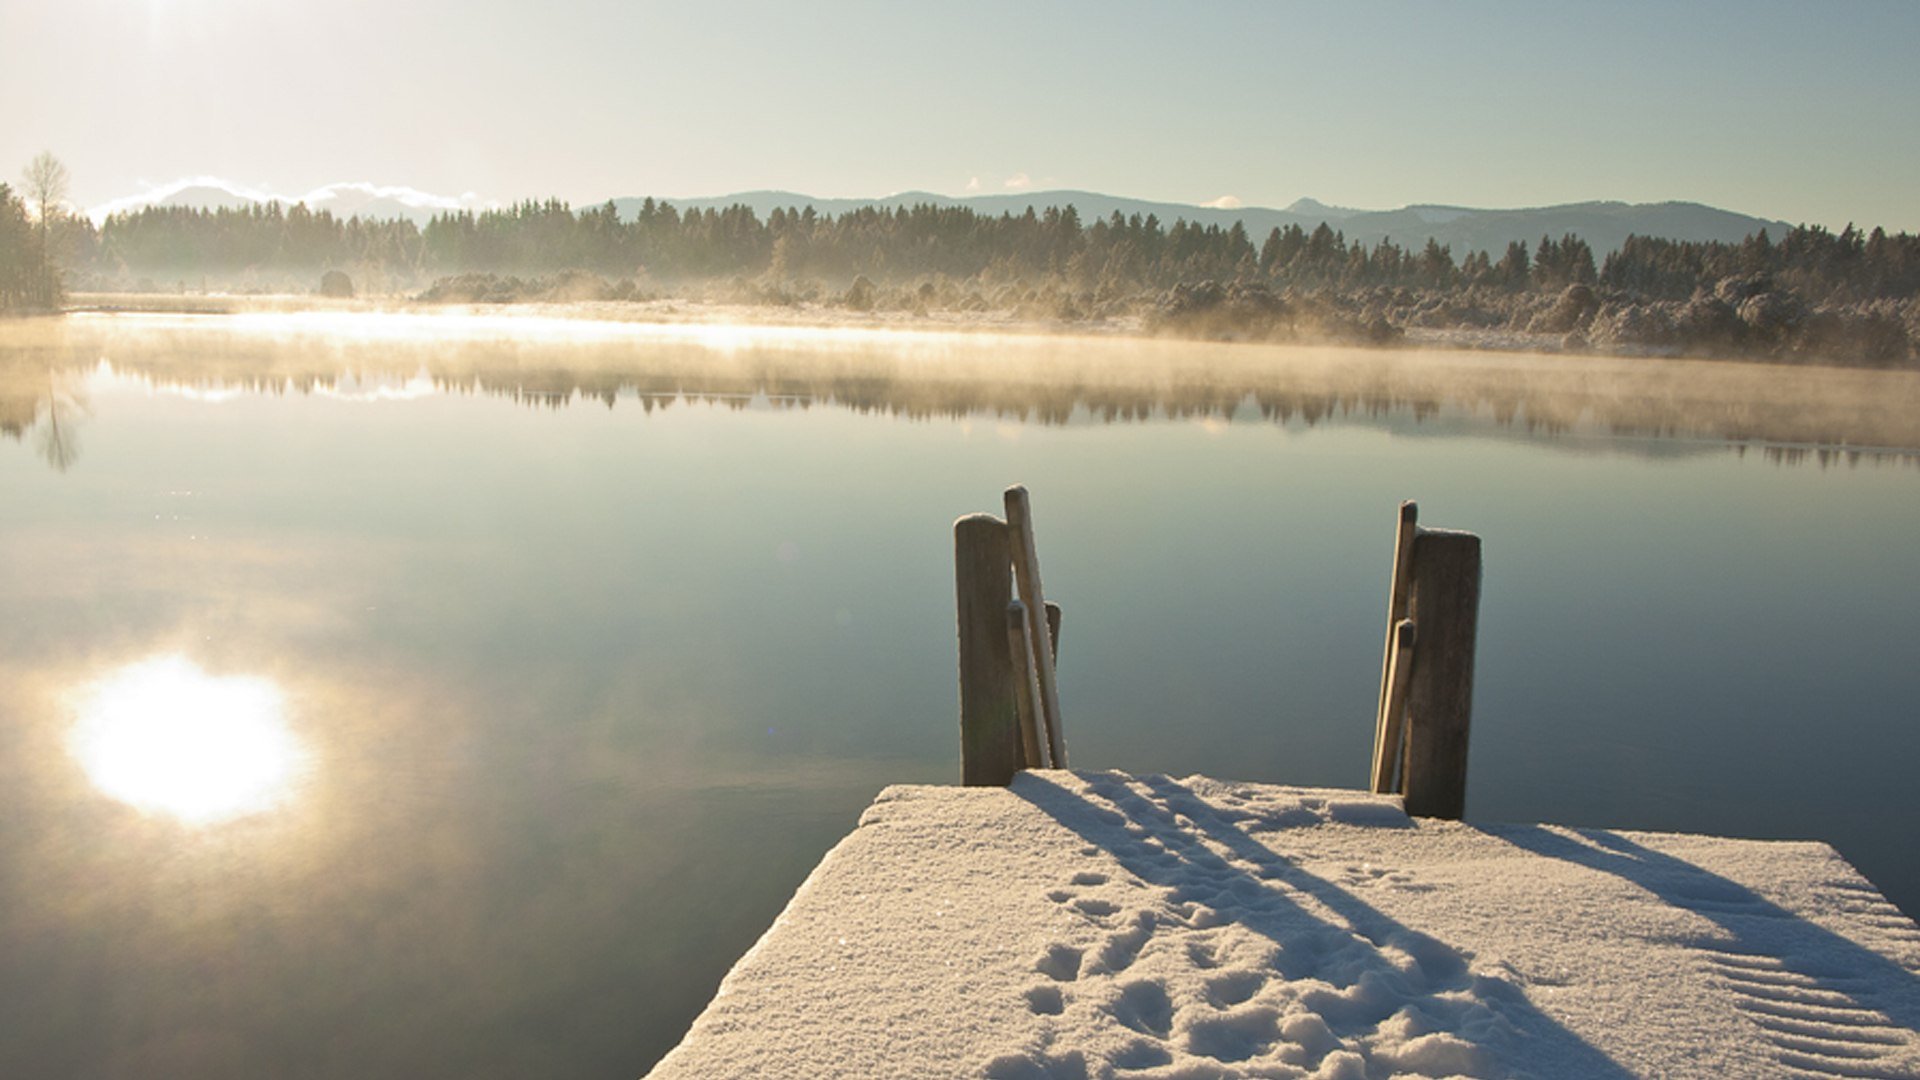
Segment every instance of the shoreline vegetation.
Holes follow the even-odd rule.
[[[1776,241],[1763,230],[1741,242],[1683,242],[1636,236],[1600,257],[1576,234],[1459,255],[1430,238],[1423,247],[1351,243],[1333,226],[1277,228],[1258,241],[1243,229],[1119,215],[1085,224],[1071,205],[992,216],[952,207],[865,208],[830,217],[807,209],[773,211],[763,220],[746,206],[684,212],[650,198],[630,217],[608,204],[577,211],[557,199],[482,212],[443,213],[429,221],[344,219],[300,205],[210,209],[154,207],[109,216],[101,225],[53,210],[34,220],[27,201],[0,187],[0,269],[0,287],[0,310],[59,311],[64,293],[112,293],[123,308],[143,309],[193,294],[300,295],[330,301],[359,297],[432,305],[574,304],[753,309],[778,322],[809,319],[946,326],[1000,325],[1208,340],[1512,349],[1755,360],[1791,364],[1920,370],[1920,236],[1800,226]]]

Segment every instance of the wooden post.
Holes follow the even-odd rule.
[[[1398,771],[1404,759],[1404,718],[1417,641],[1416,625],[1412,619],[1401,619],[1395,626],[1388,650],[1387,693],[1381,714],[1381,728],[1376,740],[1372,777],[1372,792],[1386,794],[1400,791],[1400,778]]]
[[[1045,617],[1045,601],[1035,543],[1028,490],[1017,484],[1005,491],[1006,522],[1014,569],[1014,580],[1029,621],[1028,641],[1036,643],[1041,639],[1042,628],[1034,624],[1033,619]],[[1053,768],[1067,768],[1067,755],[1052,650],[1048,648],[1032,648],[1031,652],[1037,677],[1039,695],[1037,721],[1043,730],[1049,758]]]
[[[1007,647],[1006,612],[1012,585],[1009,533],[1006,523],[986,513],[959,518],[954,527],[958,626],[962,783],[971,786],[1005,786],[1023,763],[1013,666]]]
[[[1419,628],[1407,698],[1405,759],[1402,781],[1408,815],[1457,819],[1464,813],[1477,615],[1482,573],[1481,538],[1466,532],[1419,529],[1415,541],[1409,613]]]
[[[1392,717],[1393,737],[1389,741],[1389,701],[1398,623],[1407,617],[1408,599],[1412,581],[1412,562],[1417,532],[1417,505],[1411,499],[1400,504],[1390,584],[1389,610],[1383,654],[1381,684],[1376,716],[1376,735],[1372,758],[1372,774],[1376,791],[1383,792],[1397,789],[1380,787],[1380,776],[1392,776],[1393,764],[1400,756],[1398,716]]]
[[[1007,650],[1010,661],[1023,759],[1022,768],[1047,768],[1049,763],[1047,749],[1040,738],[1039,699],[1037,676],[1032,663],[1033,647],[1025,606],[1017,599],[1008,604],[1005,614]]]

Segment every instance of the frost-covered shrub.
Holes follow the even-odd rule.
[[[1603,347],[1664,348],[1675,344],[1676,334],[1672,312],[1664,304],[1628,302],[1608,305],[1598,312],[1589,327],[1587,337],[1593,345]]]
[[[354,285],[349,275],[337,269],[329,269],[322,274],[318,289],[319,295],[330,298],[351,299],[355,294]]]
[[[570,269],[561,271],[551,282],[540,282],[541,299],[564,303],[590,301],[604,299],[611,288],[610,284],[596,274],[584,270]]]
[[[1858,312],[1840,308],[1823,308],[1808,315],[1787,344],[1786,357],[1800,362],[1830,364],[1834,363],[1884,367],[1902,366],[1912,360],[1913,346],[1905,324],[1891,313],[1874,310]]]
[[[1680,311],[1675,321],[1675,330],[1678,343],[1689,352],[1705,355],[1731,356],[1739,346],[1743,335],[1743,326],[1733,306],[1724,299],[1702,293],[1694,296]]]
[[[1533,333],[1556,334],[1567,334],[1583,329],[1599,309],[1600,303],[1592,289],[1584,284],[1572,284],[1562,291],[1549,308],[1533,316],[1527,328]]]
[[[1251,339],[1271,339],[1291,332],[1293,323],[1288,303],[1262,284],[1237,283],[1226,286],[1208,279],[1196,284],[1181,283],[1164,293],[1148,317],[1148,326],[1158,332],[1222,340]]]
[[[851,310],[860,311],[870,311],[874,308],[876,300],[876,290],[874,284],[864,275],[857,275],[846,292],[841,297],[842,304]]]
[[[1773,290],[1772,282],[1766,275],[1751,274],[1723,278],[1714,286],[1713,293],[1714,297],[1736,308],[1749,299]]]
[[[1767,351],[1775,349],[1787,339],[1806,317],[1807,307],[1788,295],[1769,291],[1748,295],[1737,304],[1737,315],[1744,328],[1744,333],[1751,346]]]
[[[523,279],[516,276],[470,273],[439,278],[414,299],[426,303],[493,304],[524,302],[640,301],[650,298],[631,278],[613,282],[587,271],[569,270],[550,278]],[[745,285],[737,278],[732,285],[734,298]]]

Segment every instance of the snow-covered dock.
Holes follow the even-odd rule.
[[[882,793],[854,831],[823,860],[765,936],[734,968],[685,1039],[651,1074],[656,1077],[936,1077],[1041,1078],[1810,1076],[1920,1078],[1920,931],[1827,845],[1408,819],[1395,796],[1094,772],[1023,771],[1008,788],[894,787]]]

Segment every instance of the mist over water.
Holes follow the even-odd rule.
[[[1440,432],[1509,429],[1526,438],[1652,436],[1664,444],[1699,439],[1744,451],[1758,446],[1776,461],[1920,455],[1920,373],[1772,366],[1734,362],[1324,346],[1209,345],[1180,341],[888,330],[844,325],[746,326],[723,323],[634,323],[589,305],[506,314],[254,311],[225,317],[216,332],[202,315],[90,316],[8,327],[8,360],[0,370],[0,434],[20,435],[42,418],[52,427],[73,406],[71,386],[100,365],[169,389],[200,394],[269,393],[416,395],[427,391],[500,395],[538,406],[633,397],[645,410],[683,400],[800,406],[827,404],[912,417],[960,419],[979,414],[1049,424],[1197,418],[1315,424],[1328,420]],[[1638,439],[1611,447],[1624,452],[1672,452]]]
[[[1486,552],[1469,817],[1830,841],[1910,912],[1920,905],[1915,828],[1899,799],[1913,755],[1910,538],[1920,526],[1920,377],[1693,362],[691,325],[651,327],[554,318],[339,315],[69,319],[0,330],[0,622],[0,854],[0,1074],[636,1076],[676,1040],[725,972],[883,784],[957,779],[950,522],[1029,484],[1049,590],[1065,604],[1060,677],[1075,765],[1319,785],[1361,784],[1368,750],[1395,504],[1417,497],[1425,523],[1480,531]],[[234,815],[200,824],[103,789],[73,743],[87,703],[128,684],[176,701],[266,702],[300,764]],[[179,790],[149,772],[134,791]]]

